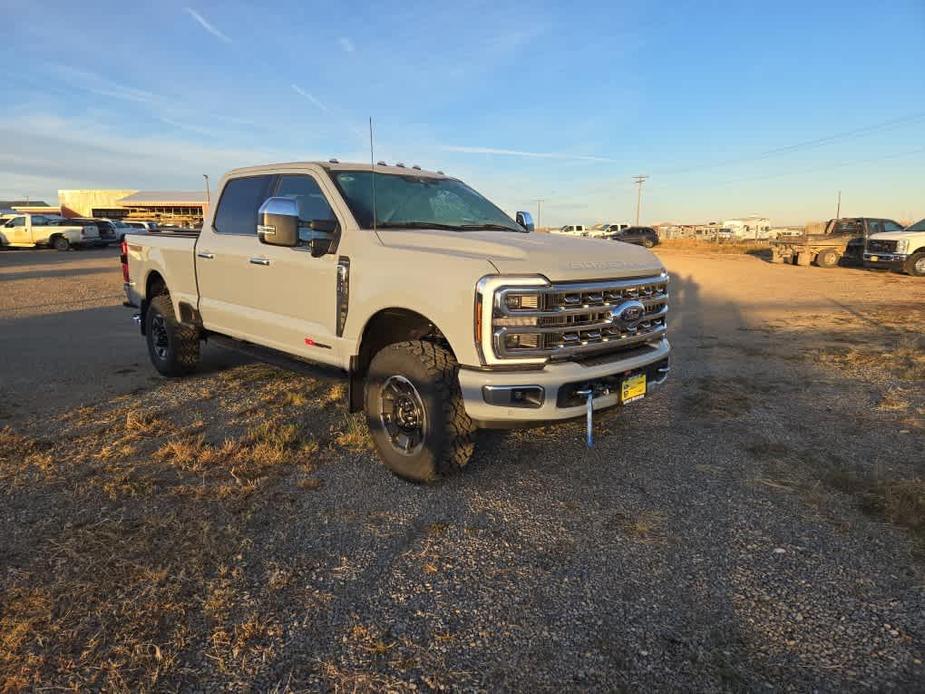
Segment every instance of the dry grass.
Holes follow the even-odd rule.
[[[770,257],[769,245],[767,241],[747,242],[713,242],[705,240],[689,239],[668,239],[661,242],[655,249],[656,253],[659,249],[693,251],[715,254],[739,255],[748,254],[761,254],[765,253]]]
[[[921,546],[925,547],[925,480],[920,478],[904,479],[887,479],[874,475],[866,475],[838,470],[829,474],[826,481],[839,490],[852,494],[859,499],[861,509],[869,514],[909,530]]]
[[[925,335],[900,331],[897,335],[883,335],[875,342],[859,342],[851,346],[843,347],[827,347],[818,352],[817,359],[822,364],[855,374],[864,373],[880,373],[889,378],[909,382],[925,382]]]
[[[660,513],[648,511],[643,511],[637,514],[618,513],[614,519],[613,524],[618,531],[629,539],[644,543],[655,543],[662,542],[665,538],[665,532],[664,528],[665,520],[664,516]]]
[[[761,440],[746,447],[746,451],[757,461],[762,464],[763,472],[754,478],[754,482],[782,492],[797,493],[813,508],[825,516],[832,503],[832,491],[848,494],[856,500],[859,508],[868,515],[909,530],[917,544],[925,548],[925,480],[918,476],[900,477],[893,470],[876,467],[865,470],[847,468],[843,461],[829,458],[811,449],[797,450],[777,442]]]
[[[319,602],[293,564],[276,563],[250,575],[241,565],[264,556],[253,547],[253,519],[273,515],[272,527],[286,528],[278,515],[322,483],[313,474],[320,459],[342,445],[365,451],[363,420],[345,416],[328,385],[261,366],[241,368],[210,378],[211,385],[189,384],[190,391],[210,400],[209,409],[177,405],[169,391],[148,393],[80,409],[82,416],[54,420],[54,438],[42,440],[0,427],[0,495],[9,494],[18,518],[26,515],[22,531],[0,534],[0,693],[46,689],[137,691],[176,690],[193,679],[237,690],[250,688],[281,653],[286,617],[277,610],[297,593],[306,610]],[[237,419],[229,413],[251,407],[248,416]]]
[[[354,452],[364,452],[372,449],[373,445],[369,431],[362,414],[353,414],[344,416],[342,423],[334,438],[335,442],[338,446]]]

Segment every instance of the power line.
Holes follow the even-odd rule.
[[[886,160],[901,158],[925,152],[925,147],[907,151],[869,158],[850,160],[848,161],[795,171],[788,171],[780,173],[750,177],[729,179],[712,185],[727,185],[736,183],[785,177],[793,175],[799,175],[860,164],[871,163]]]
[[[765,159],[823,146],[838,141],[855,139],[885,130],[889,130],[909,124],[925,120],[925,112],[918,112],[863,127],[808,140],[768,150],[752,155],[710,163],[657,172],[663,176],[674,175],[752,161]]]

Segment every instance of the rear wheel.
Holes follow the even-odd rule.
[[[164,376],[180,376],[192,372],[199,363],[199,335],[196,329],[182,324],[176,319],[169,295],[163,294],[152,299],[145,315],[146,331],[146,338],[150,359],[157,370]]]
[[[925,252],[914,253],[906,262],[906,272],[910,275],[918,277],[922,277],[925,276]]]
[[[52,244],[53,248],[58,251],[66,251],[70,249],[70,243],[67,238],[61,236],[57,236],[53,238]]]
[[[829,268],[837,266],[839,261],[839,254],[834,250],[823,250],[816,257],[816,265],[822,268]]]
[[[410,341],[389,345],[376,354],[370,365],[365,387],[365,412],[372,438],[381,459],[394,474],[410,481],[429,482],[457,471],[467,463],[474,448],[472,423],[465,411],[458,381],[458,365],[453,355],[443,347],[427,341]]]

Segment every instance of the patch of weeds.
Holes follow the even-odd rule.
[[[369,431],[362,414],[353,414],[344,416],[341,428],[335,432],[334,440],[337,445],[348,450],[355,452],[363,452],[371,449],[373,444]]]
[[[917,477],[909,479],[884,479],[843,470],[831,471],[824,480],[837,489],[857,498],[862,511],[876,518],[882,519],[911,531],[918,543],[925,543],[925,480]]]
[[[729,379],[701,378],[693,383],[693,392],[686,393],[683,398],[683,405],[689,414],[696,417],[711,419],[724,419],[737,417],[750,412],[752,408],[751,394],[763,391],[759,384],[736,378]]]
[[[651,511],[643,511],[637,514],[632,515],[622,512],[618,512],[611,521],[612,526],[623,535],[630,539],[645,543],[661,542],[664,538],[664,515]]]

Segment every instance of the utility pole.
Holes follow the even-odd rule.
[[[207,174],[202,174],[205,181],[207,197],[207,203],[210,207],[211,203],[211,195],[210,191],[209,178]]]
[[[641,195],[643,183],[650,177],[647,175],[638,175],[634,177],[634,181],[637,187],[637,195],[636,208],[635,225],[639,227],[640,221]]]
[[[837,196],[837,201],[836,214],[835,218],[838,219],[840,218],[841,193],[839,189]]]
[[[534,199],[537,204],[537,213],[536,228],[541,228],[541,208],[542,204],[546,199]]]

